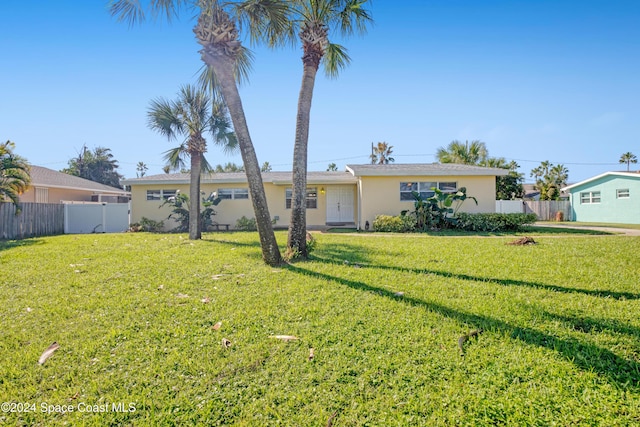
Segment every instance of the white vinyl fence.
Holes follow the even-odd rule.
[[[525,202],[522,200],[496,200],[496,213],[525,213]]]
[[[65,219],[64,230],[65,234],[109,233],[121,232],[126,231],[129,227],[130,203],[90,203],[85,204],[65,204]]]

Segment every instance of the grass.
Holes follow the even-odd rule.
[[[317,235],[318,245],[311,261],[275,269],[262,264],[256,233],[208,233],[202,241],[189,242],[184,235],[136,234],[61,236],[0,243],[0,304],[3,310],[0,319],[0,402],[35,404],[35,412],[0,413],[0,424],[48,426],[67,425],[252,425],[324,426],[389,425],[394,426],[583,425],[627,426],[640,424],[640,292],[637,279],[638,237],[540,235],[535,246],[505,246],[513,237],[437,237],[421,235]],[[43,366],[37,364],[38,356],[55,340],[61,346]],[[458,348],[458,337],[480,328],[485,332],[466,341],[462,358]],[[296,335],[300,339],[286,342],[269,337],[280,334]],[[75,412],[59,413],[64,405],[71,405]],[[231,348],[223,348],[222,338],[232,341]],[[287,235],[276,233],[283,245]],[[211,328],[221,320],[220,330]]]
[[[633,224],[611,223],[587,222],[559,222],[556,224],[578,227],[592,227],[590,226],[599,227],[617,228],[630,229],[640,229],[640,224]]]

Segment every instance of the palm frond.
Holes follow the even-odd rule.
[[[175,139],[182,130],[182,125],[180,120],[177,116],[172,103],[162,98],[158,98],[151,101],[147,116],[148,120],[148,126],[153,130],[157,131],[171,140]]]
[[[233,9],[234,15],[237,20],[240,30],[247,30],[250,41],[254,45],[264,42],[269,46],[280,46],[289,43],[294,43],[293,39],[289,37],[292,34],[290,14],[291,10],[289,2],[284,0],[251,0],[234,4]]]
[[[182,143],[180,146],[170,149],[163,153],[163,159],[172,171],[176,171],[178,170],[185,169],[187,165],[185,160],[188,155],[186,144]]]
[[[111,15],[116,18],[119,22],[126,21],[131,26],[139,22],[143,22],[146,18],[144,7],[139,0],[111,0],[107,6]],[[158,19],[163,16],[169,22],[179,15],[180,9],[183,5],[188,5],[193,2],[189,0],[151,0],[148,4],[148,9],[153,19]]]
[[[145,20],[145,16],[144,11],[139,1],[140,0],[111,0],[107,6],[112,17],[115,17],[119,22],[126,21],[128,22],[130,26],[138,22],[141,22]]]
[[[347,67],[351,60],[345,47],[334,43],[329,43],[326,48],[323,60],[324,69],[327,76],[331,78],[337,78],[340,71]]]
[[[367,9],[364,7],[369,0],[348,0],[343,8],[339,13],[338,28],[342,35],[351,35],[355,33],[364,34],[367,30],[367,25],[373,22],[372,17]]]
[[[254,55],[251,50],[243,46],[242,45],[236,58],[235,69],[235,77],[239,85],[246,84],[249,80],[249,76],[252,66]],[[198,71],[198,84],[202,89],[207,91],[213,96],[219,96],[219,85],[213,69],[204,64]]]
[[[214,168],[212,166],[208,161],[204,155],[202,155],[201,158],[201,174],[208,174],[214,172]]]

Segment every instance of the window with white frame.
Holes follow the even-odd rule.
[[[630,192],[628,188],[624,189],[617,189],[616,191],[616,195],[618,199],[625,198],[629,198],[630,196]]]
[[[444,193],[453,193],[457,192],[457,182],[400,182],[400,201],[414,201],[413,192],[419,193],[421,198],[424,199],[431,197],[435,194],[433,188],[437,188]]]
[[[581,204],[596,204],[601,202],[601,192],[599,191],[591,191],[589,192],[581,192],[580,194],[580,198]]]
[[[317,209],[317,187],[308,187],[306,194],[306,209]],[[285,191],[285,204],[286,209],[291,209],[292,201],[292,189],[288,187]]]
[[[249,197],[248,188],[219,188],[217,192],[219,198],[224,199],[236,199],[234,200],[243,199],[248,199]]]
[[[160,189],[156,190],[147,190],[147,196],[146,201],[156,201],[165,200],[171,197],[175,197],[178,191],[174,189]]]

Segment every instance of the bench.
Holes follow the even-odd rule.
[[[213,227],[215,227],[216,231],[220,231],[220,227],[225,227],[225,231],[229,231],[230,224],[223,224],[215,223],[210,225]]]

